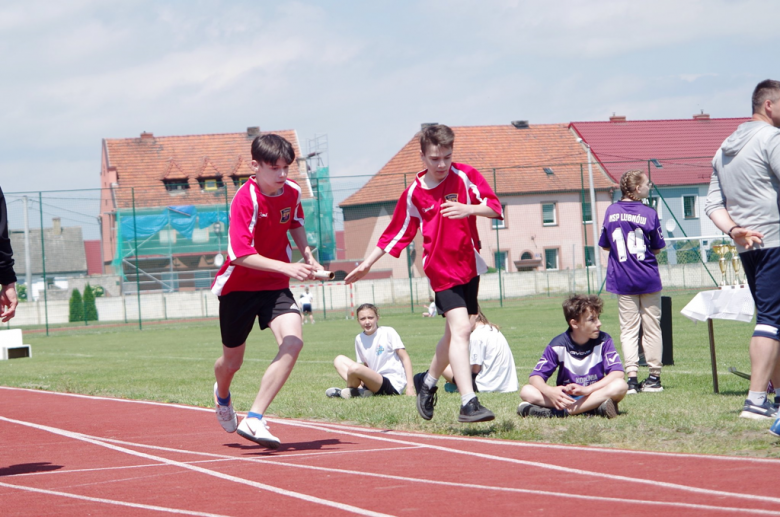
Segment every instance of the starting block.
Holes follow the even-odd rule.
[[[0,331],[0,360],[6,360],[18,358],[31,357],[31,345],[23,344],[22,329],[12,329],[10,330],[4,330]]]

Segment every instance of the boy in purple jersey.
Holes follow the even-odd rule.
[[[665,246],[657,211],[640,201],[648,197],[651,185],[646,174],[639,170],[631,170],[623,174],[620,181],[622,199],[608,208],[605,215],[599,246],[609,252],[606,285],[606,290],[618,295],[621,342],[630,395],[639,392],[659,392],[663,390],[660,379],[663,346],[660,327],[661,307],[661,282],[656,256]],[[642,343],[649,370],[649,377],[641,383],[637,381],[639,337],[640,323],[643,333]]]
[[[523,402],[517,408],[517,414],[523,417],[560,418],[584,413],[612,418],[618,415],[618,403],[626,394],[628,387],[623,378],[623,367],[611,337],[607,333],[600,331],[601,323],[599,318],[604,302],[597,296],[573,295],[563,302],[563,312],[570,329],[551,340],[529,378],[529,383],[521,388],[520,396]],[[548,385],[547,381],[558,368],[558,373],[555,386]]]

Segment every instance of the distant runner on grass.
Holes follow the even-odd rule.
[[[290,277],[300,281],[312,279],[312,272],[323,268],[314,258],[307,242],[304,226],[304,214],[301,204],[301,189],[297,183],[287,178],[289,165],[295,160],[294,147],[285,139],[273,133],[255,137],[252,146],[252,168],[255,173],[237,192],[231,202],[228,259],[218,271],[211,291],[220,298],[220,326],[224,351],[214,366],[216,381],[214,391],[217,419],[225,430],[272,449],[279,448],[280,440],[271,434],[263,414],[287,380],[303,346],[301,313],[289,288]],[[229,390],[234,375],[242,365],[246,340],[257,318],[261,330],[271,328],[279,348],[278,353],[263,375],[259,391],[246,418],[238,425]],[[287,235],[289,231],[306,263],[290,263],[291,251]]]
[[[422,418],[429,420],[433,417],[438,380],[445,368],[450,364],[461,394],[460,422],[476,422],[494,420],[494,414],[479,403],[472,386],[469,359],[469,338],[473,322],[478,310],[479,275],[487,271],[487,266],[479,254],[479,239],[476,226],[476,216],[503,219],[501,204],[479,171],[468,165],[453,162],[454,133],[448,126],[432,125],[423,130],[420,137],[421,157],[426,169],[418,173],[414,181],[401,195],[390,223],[371,254],[345,278],[345,283],[352,283],[364,277],[375,262],[387,252],[397,258],[414,237],[419,227],[423,235],[423,268],[434,292],[437,311],[446,318],[444,335],[439,342],[428,372],[417,394],[417,409]]]

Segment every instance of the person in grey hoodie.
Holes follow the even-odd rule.
[[[706,213],[717,227],[733,239],[737,247],[757,310],[756,326],[750,342],[751,378],[749,392],[739,417],[754,419],[771,419],[776,417],[778,408],[767,399],[766,388],[771,378],[780,388],[780,230],[780,128],[780,81],[766,80],[757,85],[752,96],[752,120],[742,124],[724,142],[713,158],[713,171],[705,208]]]
[[[15,285],[17,279],[13,267],[14,263],[12,250],[8,232],[7,210],[5,200],[2,190],[0,188],[0,322],[7,322],[14,317],[16,308],[18,303]]]

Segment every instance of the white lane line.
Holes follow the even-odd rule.
[[[18,477],[43,476],[56,475],[91,472],[112,471],[120,471],[136,469],[167,467],[168,465],[157,463],[152,464],[130,465],[125,466],[115,467],[86,468],[84,469],[61,469],[48,471],[34,472],[15,474],[9,474],[9,476]],[[191,464],[215,463],[228,461],[225,459],[211,459],[209,460],[200,460],[185,462]]]
[[[89,438],[132,446],[182,454],[190,454],[235,461],[276,465],[296,469],[300,469],[365,477],[373,477],[382,480],[390,479],[415,484],[419,483],[432,485],[452,487],[460,489],[468,488],[501,492],[525,494],[610,503],[624,503],[634,505],[646,505],[716,511],[765,515],[780,515],[780,511],[734,507],[714,506],[691,503],[619,498],[602,496],[573,494],[568,492],[553,492],[540,490],[467,483],[451,482],[392,475],[385,473],[379,473],[297,464],[271,460],[278,459],[293,459],[298,456],[256,457],[232,456],[219,454],[185,450],[96,437]],[[391,449],[376,449],[376,451],[385,451]]]
[[[692,458],[706,460],[741,462],[750,463],[764,463],[780,466],[780,460],[776,459],[682,453],[657,452],[636,450],[603,448],[594,446],[590,447],[533,443],[509,440],[427,434],[368,428],[329,423],[314,423],[303,420],[294,420],[269,417],[269,422],[286,425],[299,426],[300,424],[330,427],[336,430],[344,429],[367,433],[380,433],[388,435],[411,437],[432,440],[474,442],[502,446],[593,452],[598,453],[637,455],[676,458]],[[110,397],[74,394],[23,388],[0,386],[1,390],[24,391],[41,394],[64,396],[101,401],[113,401],[182,409],[213,413],[214,409],[187,405],[150,401],[125,399]],[[241,416],[246,413],[238,412]]]
[[[127,454],[175,466],[248,486],[312,503],[330,507],[357,514],[375,517],[387,517],[387,514],[375,512],[354,506],[283,489],[269,485],[252,481],[177,461],[136,451],[104,442],[86,435],[52,427],[12,419],[0,416],[0,420],[49,432],[58,435],[74,439]]]
[[[689,492],[724,497],[729,497],[754,501],[762,501],[780,504],[780,498],[749,494],[722,491],[689,486],[649,479],[645,479],[590,471],[532,461],[510,458],[434,445],[417,443],[424,447],[440,451],[491,460],[523,465],[572,474],[582,475],[586,477],[604,478],[617,481],[649,485],[655,488],[662,487]],[[314,424],[299,424],[300,427],[332,432],[356,437],[407,445],[416,443],[362,433],[352,432],[336,431]],[[294,425],[288,421],[288,425]]]
[[[128,507],[169,513],[205,517],[229,517],[224,515],[184,510],[180,509],[134,503],[123,501],[85,496],[64,492],[23,486],[0,482],[0,486],[18,490],[69,498],[112,505]]]

